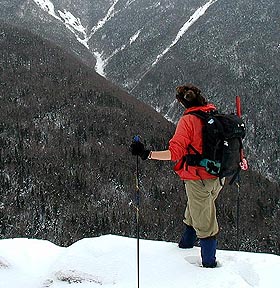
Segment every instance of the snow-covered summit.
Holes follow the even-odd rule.
[[[31,288],[52,287],[59,288],[66,287],[81,288],[98,287],[131,288],[137,286],[136,239],[110,235],[100,237],[83,239],[66,248],[57,246],[47,241],[31,239],[8,239],[0,241],[0,288],[13,288],[26,287]],[[225,251],[217,250],[217,257],[220,264],[220,268],[210,269],[200,267],[200,248],[196,247],[192,249],[183,250],[178,248],[176,243],[172,243],[147,240],[140,240],[140,287],[153,288],[188,287],[192,288],[213,287],[234,288],[265,287],[278,287],[278,279],[277,274],[280,268],[280,257],[275,255],[243,252]]]

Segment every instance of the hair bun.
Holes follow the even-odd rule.
[[[189,108],[195,106],[203,106],[207,104],[207,102],[205,98],[201,95],[201,90],[197,87],[190,83],[187,84],[182,86],[177,86],[176,89],[177,94],[176,95],[177,100],[183,104],[186,108]]]

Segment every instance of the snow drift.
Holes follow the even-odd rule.
[[[45,240],[25,239],[8,239],[0,241],[0,288],[13,288],[26,287],[30,288],[53,287],[57,288],[68,287],[78,288],[98,287],[131,288],[137,286],[136,239],[110,235],[100,237],[83,239],[66,248],[57,246]],[[277,274],[280,268],[280,257],[276,255],[218,250],[217,257],[220,267],[213,269],[201,268],[200,263],[200,247],[195,247],[191,249],[179,249],[176,243],[147,240],[140,240],[140,286],[148,288],[193,287],[197,288],[208,287],[238,288],[257,287],[277,287],[278,283]]]

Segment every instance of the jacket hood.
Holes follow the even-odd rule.
[[[214,110],[218,110],[217,109],[213,104],[209,103],[209,104],[202,106],[196,106],[189,108],[184,111],[184,115],[190,112],[197,111],[209,112]]]

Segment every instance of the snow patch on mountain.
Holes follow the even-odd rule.
[[[54,5],[51,1],[47,0],[33,0],[41,9],[56,19],[60,21],[76,36],[77,40],[87,48],[89,48],[88,44],[87,43],[87,36],[86,29],[82,24],[80,18],[76,18],[71,12],[65,10],[64,8],[64,11],[57,10],[59,15],[56,14]],[[80,37],[77,33],[77,32],[82,34],[83,38]]]
[[[73,29],[76,31],[82,33],[85,37],[86,35],[86,29],[81,23],[81,22],[80,18],[76,18],[71,12],[67,11],[64,8],[64,12],[58,10],[58,12],[60,16],[64,21],[64,23],[69,29]]]
[[[142,30],[138,30],[130,39],[130,43],[131,45],[134,41],[135,42],[139,35],[141,31]]]
[[[120,1],[118,0],[114,0],[113,4],[111,6],[107,12],[107,13],[102,19],[98,21],[97,25],[96,25],[91,29],[91,33],[90,34],[87,38],[87,42],[89,41],[94,34],[106,24],[106,22],[110,20],[116,14],[115,5]]]
[[[124,50],[128,45],[132,45],[137,39],[139,36],[141,32],[141,29],[134,34],[134,35],[130,37],[128,42],[120,47],[114,50],[112,54],[108,57],[107,58],[103,58],[103,53],[100,53],[96,51],[95,50],[94,55],[97,61],[96,64],[95,69],[97,73],[104,77],[106,77],[106,75],[105,70],[106,66],[112,57],[113,57],[118,53]]]
[[[128,0],[126,4],[125,3],[125,8],[126,8],[134,2],[137,0]]]
[[[210,0],[204,5],[198,8],[195,12],[182,27],[179,31],[175,38],[172,42],[162,53],[157,56],[156,60],[152,63],[152,67],[156,65],[162,58],[173,46],[177,44],[177,43],[181,38],[194,23],[202,16],[203,16],[209,7],[216,2],[218,1],[216,0]]]
[[[61,19],[56,15],[53,3],[51,1],[47,0],[33,0],[40,8],[55,18],[59,20]]]
[[[88,41],[92,38],[92,36],[117,14],[118,10],[114,8],[118,4],[119,0],[114,0],[112,4],[103,18],[99,20],[95,26],[91,29],[89,34],[87,34],[87,30],[82,24],[80,18],[75,17],[72,13],[64,9],[63,11],[57,9],[57,13],[54,11],[56,10],[54,4],[49,0],[33,0],[41,9],[48,13],[56,19],[60,21],[75,35],[77,40],[88,49],[89,49]],[[158,55],[147,71],[146,70],[136,83],[131,91],[133,91],[138,85],[145,76],[165,55],[180,39],[186,32],[206,11],[209,7],[218,0],[210,0],[204,5],[198,8],[195,12],[182,27],[177,34],[175,38],[172,42],[163,52]],[[103,52],[94,51],[93,53],[95,56],[97,61],[95,69],[100,75],[105,76],[105,68],[109,60],[115,55],[119,52],[124,50],[128,44],[130,45],[137,40],[141,32],[141,29],[129,38],[129,42],[114,50],[114,51],[110,56],[105,59],[103,57]],[[125,9],[134,2],[134,0],[130,0],[125,5]],[[152,5],[157,7],[161,5],[161,1],[159,1]]]
[[[86,29],[81,23],[81,22],[80,18],[76,18],[71,12],[67,11],[64,8],[64,12],[58,10],[58,12],[60,16],[63,21],[62,21],[67,28],[74,34],[75,34],[77,40],[82,44],[88,49],[89,49],[89,47],[86,40],[87,36]],[[83,36],[83,40],[82,38],[78,36],[76,32],[78,32],[82,34]]]
[[[105,68],[106,62],[102,57],[103,53],[100,53],[96,51],[94,52],[93,53],[96,59],[95,71],[102,76],[105,76]]]
[[[208,8],[216,2],[219,0],[210,0],[205,4],[197,9],[195,12],[180,29],[175,38],[172,42],[163,52],[158,55],[147,71],[145,71],[139,79],[135,82],[136,84],[130,91],[130,93],[138,86],[141,81],[153,68],[169,51],[172,47],[176,45],[177,43],[183,36],[187,31],[200,17],[204,15]]]

